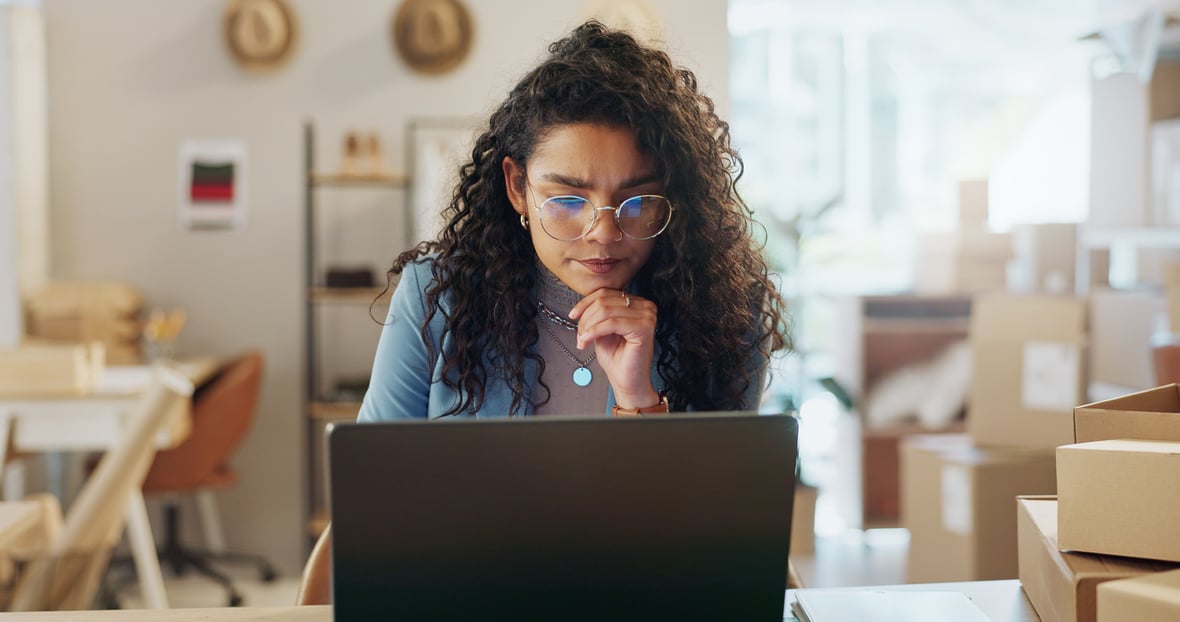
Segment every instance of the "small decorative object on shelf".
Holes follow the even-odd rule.
[[[283,65],[292,55],[296,46],[297,30],[294,14],[285,0],[230,0],[225,9],[223,19],[223,30],[226,43],[233,58],[238,64],[249,71],[260,73],[274,71]]]
[[[341,179],[360,180],[389,180],[393,179],[384,161],[383,151],[379,136],[375,131],[362,136],[356,132],[350,132],[345,137],[344,150],[338,175]]]
[[[361,267],[337,267],[328,267],[325,282],[327,288],[370,288],[375,286],[375,280],[373,269],[367,266]]]
[[[339,172],[340,177],[354,178],[363,176],[363,166],[362,149],[359,136],[354,132],[350,132],[345,136],[344,151],[341,161]]]
[[[383,150],[379,136],[376,132],[370,132],[366,140],[367,148],[366,157],[367,169],[370,176],[378,178],[389,178],[391,176],[384,160]]]
[[[358,377],[342,377],[335,380],[333,393],[330,397],[332,402],[346,402],[359,403],[363,399],[369,383],[369,376],[360,376]]]
[[[465,6],[458,0],[406,0],[397,8],[392,28],[392,36],[395,49],[402,60],[414,71],[427,74],[441,74],[453,70],[465,59],[470,51],[473,35],[473,27],[470,15]]]

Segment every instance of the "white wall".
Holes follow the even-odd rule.
[[[266,553],[290,574],[298,571],[305,551],[302,490],[305,471],[302,398],[302,247],[301,124],[315,118],[320,131],[319,162],[334,163],[339,138],[348,127],[380,129],[392,167],[401,169],[403,127],[411,116],[483,115],[543,52],[544,46],[576,24],[588,2],[533,0],[468,0],[477,31],[472,57],[456,71],[443,77],[419,78],[397,61],[388,37],[395,0],[290,0],[299,18],[301,43],[294,59],[276,75],[256,78],[235,68],[223,46],[219,24],[225,0],[45,0],[50,84],[53,273],[56,278],[123,278],[142,288],[151,304],[187,308],[191,320],[178,346],[181,352],[227,354],[258,345],[269,357],[260,415],[236,462],[242,481],[221,498],[232,547]],[[184,232],[176,226],[177,144],[188,137],[237,137],[247,141],[249,152],[249,228],[240,232]],[[651,1],[663,22],[669,49],[680,62],[695,69],[703,87],[726,109],[728,49],[725,0],[694,3],[691,11],[675,0]],[[399,250],[391,240],[386,261]]]

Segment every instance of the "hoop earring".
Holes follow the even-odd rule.
[[[523,229],[528,230],[528,219],[524,214],[520,214],[520,223]]]

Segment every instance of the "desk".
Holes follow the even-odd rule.
[[[249,607],[231,608],[180,609],[165,611],[137,610],[115,611],[11,613],[0,614],[0,622],[110,622],[114,620],[132,622],[333,622],[331,605],[319,606],[255,608]],[[869,589],[900,590],[946,590],[961,591],[968,595],[993,622],[1038,622],[1039,619],[1026,598],[1017,580],[907,585],[875,587]],[[787,599],[789,603],[795,590],[788,590]],[[788,611],[785,620],[793,620]],[[838,588],[843,589],[866,589],[862,588]]]
[[[332,606],[328,605],[320,606],[260,607],[173,609],[165,611],[147,610],[114,610],[14,613],[0,613],[0,621],[9,622],[210,622],[333,622]]]
[[[0,411],[12,420],[12,446],[16,451],[34,453],[49,452],[104,451],[115,445],[123,436],[125,419],[138,399],[138,393],[151,378],[148,368],[127,368],[111,367],[94,391],[89,394],[6,397],[0,396]],[[136,488],[129,499],[126,511],[126,531],[145,600],[152,608],[167,608],[167,601],[161,572],[142,491]],[[187,406],[170,414],[157,441],[160,448],[173,447],[187,437],[191,427],[190,412]],[[210,357],[177,363],[174,367],[197,385],[212,377],[219,368],[220,362]]]

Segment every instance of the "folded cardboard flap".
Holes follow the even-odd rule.
[[[1104,583],[1097,588],[1097,600],[1098,622],[1120,622],[1130,620],[1138,622],[1170,621],[1180,619],[1180,569],[1172,571],[1152,574]]]
[[[1171,442],[1131,439],[1113,439],[1057,447],[1058,509],[1058,538],[1061,549],[1180,562],[1180,539],[1175,538],[1175,527],[1180,521],[1180,497],[1175,492],[1180,489],[1180,442]]]
[[[1078,406],[1074,410],[1074,441],[1078,443],[1115,439],[1135,439],[1165,441],[1180,441],[1180,386],[1175,383],[1111,399]]]

